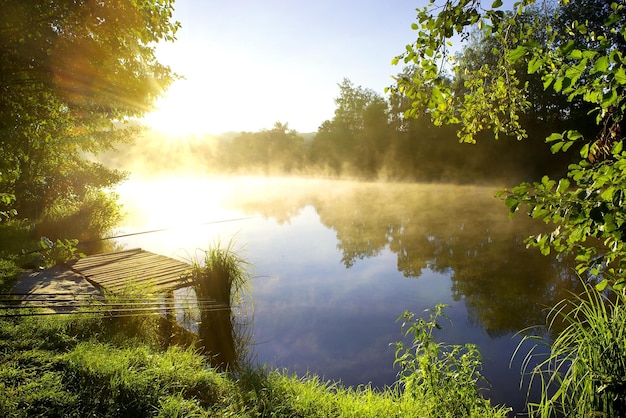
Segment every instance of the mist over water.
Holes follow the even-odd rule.
[[[497,189],[489,187],[424,184],[373,183],[315,179],[250,177],[184,177],[147,180],[132,180],[117,188],[128,217],[120,234],[167,228],[163,231],[119,239],[127,248],[140,247],[160,254],[188,259],[197,250],[234,239],[236,249],[254,264],[256,277],[253,281],[254,314],[252,348],[256,361],[303,374],[308,371],[348,385],[371,384],[380,387],[393,384],[397,371],[393,369],[394,353],[390,343],[401,340],[400,324],[395,321],[405,309],[420,313],[440,302],[451,305],[446,311],[452,323],[445,325],[439,337],[445,342],[458,344],[477,343],[485,359],[484,371],[493,386],[487,394],[495,403],[506,403],[521,411],[527,390],[519,390],[521,355],[509,369],[509,361],[521,337],[515,333],[529,326],[545,324],[545,309],[565,297],[568,290],[575,290],[578,282],[566,260],[557,261],[525,247],[524,238],[545,226],[521,215],[510,221],[504,203],[493,197]]]

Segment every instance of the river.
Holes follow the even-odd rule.
[[[444,302],[450,322],[444,322],[437,339],[454,344],[477,343],[484,359],[484,373],[492,387],[485,394],[495,402],[523,410],[527,387],[520,388],[520,369],[524,354],[510,359],[521,339],[520,330],[545,323],[546,310],[577,288],[578,279],[571,273],[571,264],[540,255],[538,250],[527,249],[523,238],[544,227],[520,214],[510,221],[506,206],[494,197],[497,187],[430,184],[388,184],[316,179],[274,178],[183,178],[131,179],[116,189],[128,217],[119,234],[158,230],[162,231],[131,236],[117,241],[126,248],[139,248],[184,260],[211,246],[233,240],[235,249],[255,266],[252,286],[253,314],[248,311],[253,360],[300,374],[309,372],[351,386],[370,383],[378,388],[395,382],[393,342],[402,340],[398,318],[406,309],[418,313]]]

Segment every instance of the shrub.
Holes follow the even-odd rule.
[[[490,405],[490,401],[482,397],[477,386],[479,382],[487,380],[481,375],[482,361],[478,348],[474,344],[450,345],[435,342],[433,335],[434,329],[441,329],[440,320],[446,316],[442,313],[446,305],[438,304],[430,313],[428,319],[417,317],[414,313],[406,311],[399,319],[403,319],[402,328],[405,336],[412,336],[412,342],[408,347],[402,342],[395,342],[395,364],[400,364],[401,370],[398,375],[398,384],[404,391],[405,396],[424,399],[428,417],[470,417],[505,416],[505,408],[495,408]]]

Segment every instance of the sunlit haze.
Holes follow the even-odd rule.
[[[384,88],[392,83],[392,77],[402,69],[390,64],[392,58],[416,37],[410,27],[416,16],[415,9],[424,5],[424,1],[404,0],[379,0],[359,1],[353,0],[289,1],[271,0],[262,2],[250,0],[232,1],[176,0],[174,17],[182,26],[177,35],[177,42],[157,45],[157,54],[161,62],[170,66],[185,79],[177,80],[157,103],[158,109],[145,117],[145,122],[153,128],[169,133],[220,133],[230,131],[256,131],[270,128],[277,120],[300,132],[314,132],[324,120],[331,119],[335,108],[334,99],[339,93],[337,84],[347,77],[354,83],[383,94]]]

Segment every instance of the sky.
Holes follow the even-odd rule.
[[[301,133],[314,132],[326,120],[332,119],[335,108],[334,100],[339,94],[338,84],[346,77],[357,86],[367,87],[384,96],[384,88],[393,84],[392,76],[401,72],[402,66],[391,66],[391,60],[416,38],[411,26],[415,19],[417,8],[426,5],[425,0],[176,0],[174,18],[182,24],[175,43],[162,43],[157,46],[157,58],[186,79],[176,81],[156,104],[159,109],[143,118],[150,126],[168,133],[213,133],[256,131],[272,128],[275,122],[288,123],[289,127]]]

